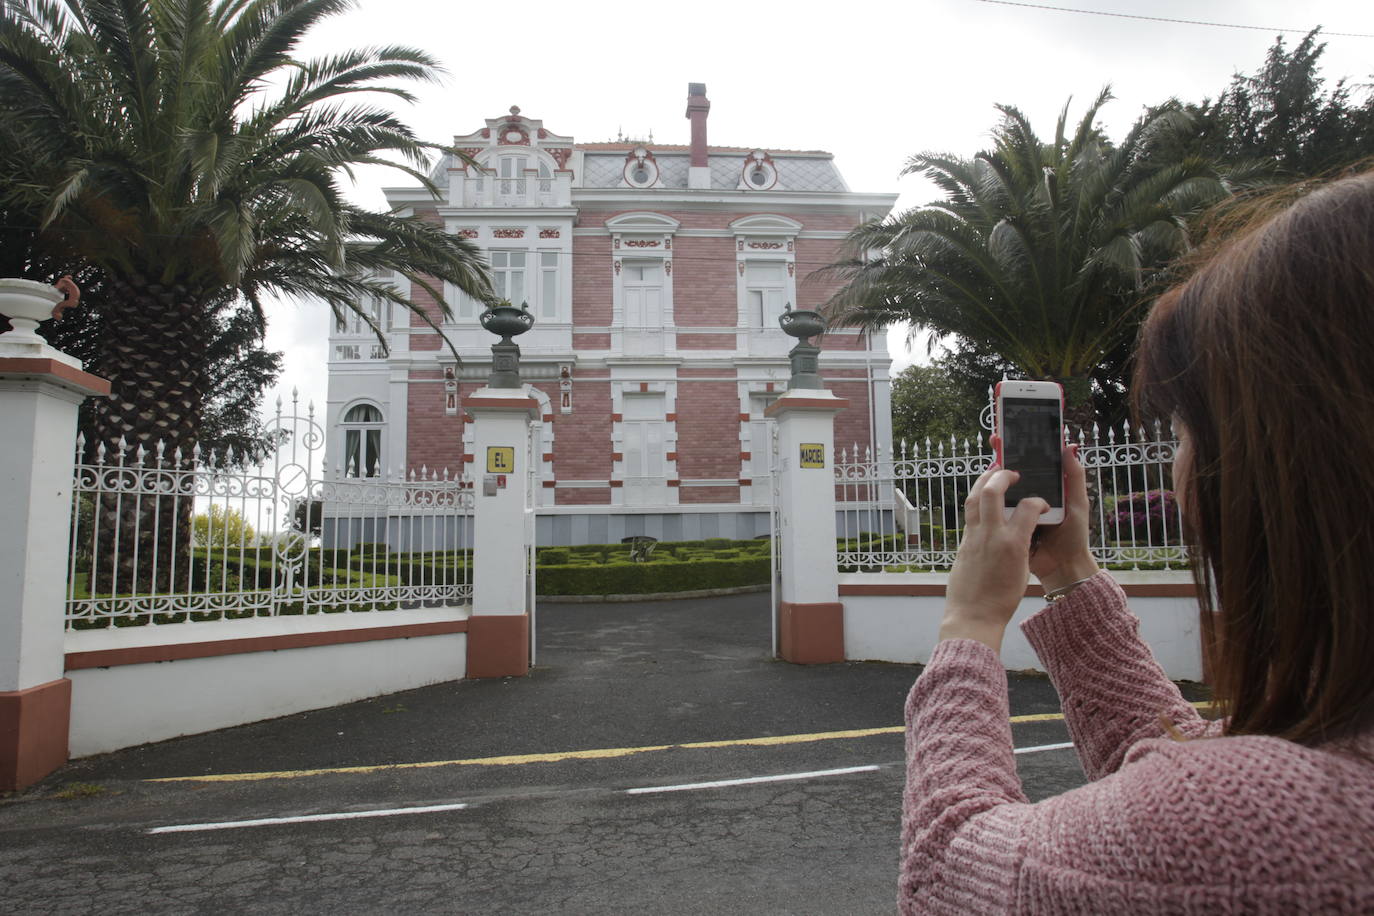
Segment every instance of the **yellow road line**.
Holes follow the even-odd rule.
[[[619,748],[605,748],[406,763],[277,771],[155,778],[146,782],[243,782],[337,774],[364,774],[398,770],[424,769],[455,766],[506,766],[579,760],[600,760],[626,757],[645,753],[677,749],[714,749],[732,747],[767,747],[903,733],[903,725],[837,731]],[[1012,724],[1063,720],[1063,713],[1045,713],[1009,717]],[[1209,705],[1205,703],[1194,703],[1195,708]]]

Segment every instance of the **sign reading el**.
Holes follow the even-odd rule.
[[[515,451],[514,447],[500,447],[492,446],[487,448],[487,456],[486,469],[487,473],[514,473],[514,457]]]
[[[825,444],[813,443],[802,443],[800,447],[799,467],[804,469],[809,468],[825,468]]]

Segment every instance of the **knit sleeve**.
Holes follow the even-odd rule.
[[[1216,724],[1204,721],[1167,676],[1139,635],[1139,620],[1127,610],[1124,592],[1108,573],[1102,572],[1056,603],[1047,606],[1022,624],[1023,633],[1042,660],[1058,693],[1069,732],[1088,779],[1097,779],[1118,769],[1130,748],[1143,739],[1165,736],[1161,716],[1167,717],[1185,737],[1199,737],[1216,732]]]
[[[1015,832],[997,828],[1012,808],[1025,807],[1026,799],[1015,767],[1005,672],[995,651],[971,639],[951,639],[939,643],[910,693],[906,707],[907,777],[903,803],[901,884],[899,900],[903,914],[935,912],[935,899],[945,900],[952,912],[986,912],[1012,894],[1019,852]]]

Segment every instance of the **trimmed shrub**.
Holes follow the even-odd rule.
[[[353,547],[352,553],[361,556],[373,556],[384,555],[392,549],[384,542],[360,542]]]
[[[566,565],[570,559],[570,551],[565,548],[545,548],[537,551],[537,562],[539,566],[550,565]]]
[[[690,562],[656,556],[645,562],[635,563],[627,560],[591,567],[568,565],[541,567],[538,574],[538,592],[544,596],[660,593],[767,584],[772,567],[768,558],[702,559]]]

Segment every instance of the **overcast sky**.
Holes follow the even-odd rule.
[[[1119,138],[1144,107],[1172,96],[1191,102],[1219,94],[1235,71],[1256,71],[1280,28],[1304,31],[1319,24],[1327,34],[1323,74],[1362,85],[1374,81],[1374,37],[1339,37],[1334,32],[1374,34],[1374,2],[1356,0],[1044,0],[1053,6],[1264,27],[1258,30],[1146,21],[967,0],[906,0],[902,2],[765,4],[688,2],[671,5],[580,3],[467,4],[446,0],[359,0],[359,8],[318,29],[302,52],[313,56],[365,45],[403,44],[425,49],[450,71],[443,85],[419,87],[419,102],[400,111],[423,138],[444,143],[517,106],[551,130],[585,142],[612,140],[620,132],[666,144],[687,144],[686,83],[705,82],[712,105],[708,130],[712,145],[829,150],[853,191],[901,193],[898,209],[926,203],[934,194],[920,178],[897,178],[906,156],[923,150],[971,155],[987,146],[997,103],[1017,105],[1044,136],[1051,136],[1058,112],[1072,95],[1071,119],[1108,83],[1116,96],[1102,117],[1110,136]],[[283,302],[273,313],[267,344],[287,354],[279,392],[300,388],[302,400],[324,405],[328,313],[324,306]],[[382,187],[413,183],[404,175],[380,169],[360,173],[351,194],[359,204],[384,208]],[[889,335],[895,371],[912,362],[899,329]]]

